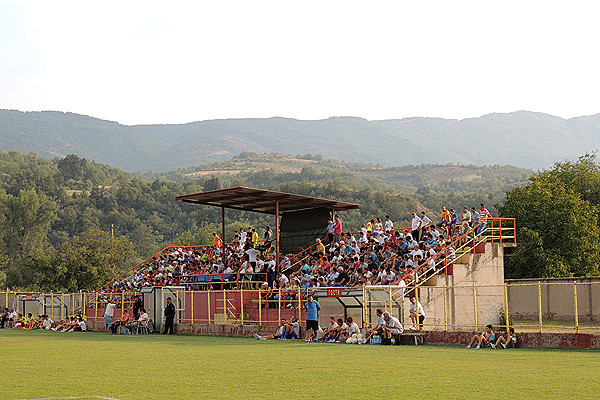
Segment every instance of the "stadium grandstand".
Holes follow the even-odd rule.
[[[486,253],[486,246],[497,246],[487,251],[497,260],[499,247],[516,245],[515,220],[492,218],[482,205],[480,212],[458,214],[444,208],[439,221],[433,221],[423,213],[414,213],[411,226],[397,228],[389,218],[367,220],[359,232],[344,231],[339,212],[359,208],[356,204],[242,187],[181,196],[177,200],[203,205],[220,207],[222,211],[222,229],[220,237],[215,231],[213,245],[167,247],[88,296],[89,318],[97,320],[106,302],[112,298],[122,310],[131,307],[137,295],[142,295],[146,304],[152,304],[154,322],[160,329],[166,297],[174,297],[177,310],[177,324],[278,325],[282,318],[298,318],[301,322],[306,317],[302,305],[309,293],[339,308],[331,313],[352,315],[366,327],[376,323],[372,320],[377,307],[399,314],[403,324],[409,321],[404,316],[410,296],[422,300],[428,315],[429,329],[435,329],[452,318],[457,326],[456,316],[444,311],[444,317],[433,318],[437,294],[427,292],[439,286],[438,277],[449,286],[456,283],[457,274],[456,267],[474,264],[476,254]],[[269,227],[259,234],[260,228],[251,227],[234,233],[234,241],[227,243],[223,242],[226,208],[267,213],[275,216],[272,231]],[[496,262],[486,262],[492,269],[485,276],[495,276],[491,283],[502,283],[504,276]],[[488,308],[502,306],[502,293],[496,293]],[[470,277],[469,284],[484,282],[479,278]],[[461,282],[469,275],[459,272]],[[461,308],[454,297],[453,306]],[[414,329],[423,329],[417,322]]]

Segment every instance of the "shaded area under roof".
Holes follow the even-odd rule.
[[[358,204],[349,203],[338,201],[287,193],[244,187],[236,187],[231,188],[186,195],[176,197],[176,200],[197,204],[222,207],[232,209],[250,211],[271,214],[276,214],[276,200],[279,204],[279,213],[293,212],[317,208],[324,208],[337,211],[345,211],[359,208]]]

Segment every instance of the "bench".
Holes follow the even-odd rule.
[[[398,345],[405,343],[406,344],[412,344],[414,340],[414,345],[422,344],[423,346],[425,338],[425,332],[419,331],[404,331],[403,333],[394,335],[393,336],[395,340],[395,344]]]

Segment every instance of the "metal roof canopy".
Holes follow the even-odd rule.
[[[175,197],[179,201],[203,205],[216,206],[221,207],[222,239],[222,250],[224,255],[225,249],[225,208],[263,213],[275,215],[276,264],[279,270],[280,259],[279,242],[279,215],[288,212],[292,212],[318,208],[330,209],[334,215],[336,211],[345,211],[359,208],[358,204],[349,203],[301,195],[244,187],[234,187],[232,188],[205,192]]]
[[[349,203],[301,195],[244,187],[236,187],[225,189],[180,196],[175,199],[185,202],[221,207],[240,210],[271,214],[277,214],[277,209],[276,204],[278,201],[278,208],[279,214],[317,208],[325,208],[336,211],[345,211],[359,208],[358,204]]]

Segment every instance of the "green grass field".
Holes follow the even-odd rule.
[[[67,333],[12,329],[0,331],[0,368],[3,383],[0,392],[1,399],[48,399],[67,398],[90,399],[276,399],[339,398],[350,399],[371,398],[456,399],[475,398],[528,399],[549,399],[600,398],[600,351],[584,351],[524,349],[510,350],[469,350],[456,346],[383,346],[332,344],[309,344],[299,341],[258,341],[246,338],[185,336],[113,336],[102,333]]]

